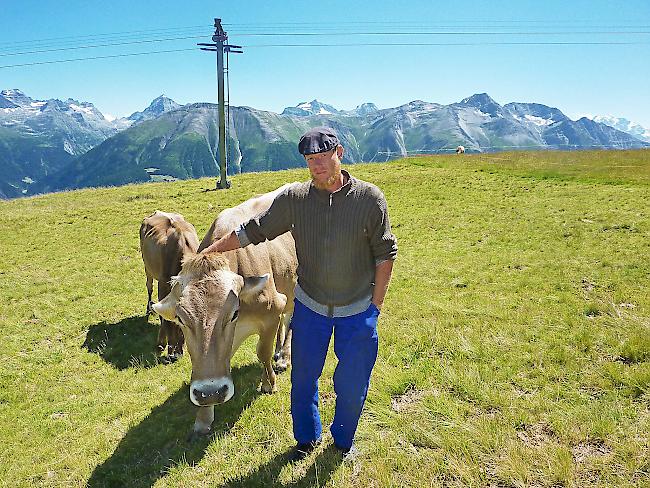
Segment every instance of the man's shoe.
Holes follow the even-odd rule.
[[[344,463],[354,463],[360,455],[360,452],[354,444],[349,448],[345,449],[335,445],[336,449],[341,453]]]
[[[307,457],[320,443],[320,440],[307,443],[298,443],[291,452],[289,456],[289,461],[294,462],[300,461]]]

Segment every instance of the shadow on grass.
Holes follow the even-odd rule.
[[[105,361],[112,364],[121,371],[136,366],[147,368],[155,366],[161,362],[156,354],[156,343],[160,325],[149,323],[146,316],[133,316],[113,324],[109,324],[103,321],[97,324],[91,325],[89,329],[82,347],[93,353],[100,355]]]
[[[193,465],[203,458],[205,451],[213,436],[222,435],[230,430],[240,416],[242,412],[259,394],[257,387],[261,367],[257,364],[250,364],[233,370],[232,374],[236,393],[230,401],[215,408],[215,418],[212,435],[190,443],[186,440],[193,425],[197,408],[190,403],[187,384],[178,390],[161,405],[157,407],[138,425],[130,429],[109,458],[95,469],[87,483],[86,487],[130,487],[139,488],[150,487],[176,464],[183,462]]]
[[[267,463],[259,467],[253,472],[241,477],[230,480],[218,486],[221,488],[235,488],[266,487],[275,486],[304,487],[325,486],[336,469],[342,463],[342,455],[331,445],[322,452],[318,454],[303,476],[287,483],[283,483],[279,480],[281,472],[285,466],[291,463],[289,459],[291,452],[290,450],[276,456]]]

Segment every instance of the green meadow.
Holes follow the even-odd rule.
[[[300,463],[287,462],[292,445],[288,372],[279,376],[276,395],[259,393],[261,373],[251,337],[232,360],[236,394],[230,402],[217,407],[213,435],[193,443],[187,441],[196,410],[187,397],[191,366],[187,355],[173,365],[160,364],[153,352],[158,328],[156,317],[145,318],[146,288],[137,235],[141,219],[156,210],[180,212],[195,225],[201,239],[220,210],[291,181],[307,179],[306,169],[233,176],[231,190],[211,191],[216,181],[207,179],[85,190],[0,202],[0,485],[10,487],[283,487],[521,487],[650,486],[650,151],[519,152],[479,155],[414,157],[383,164],[361,164],[347,167],[354,175],[379,185],[385,192],[400,251],[380,322],[380,352],[357,436],[361,456],[353,463],[342,463],[327,432],[322,447]],[[325,426],[332,419],[335,398],[331,378],[336,361],[331,350],[321,383],[321,409]]]

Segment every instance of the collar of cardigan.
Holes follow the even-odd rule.
[[[333,200],[343,199],[356,185],[356,179],[350,175],[348,171],[342,169],[341,172],[346,180],[345,184],[341,188],[332,193],[326,190],[321,190],[316,188],[312,182],[310,186],[310,192],[317,196],[321,200],[329,202],[330,194]]]

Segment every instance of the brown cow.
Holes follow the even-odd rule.
[[[147,305],[147,318],[152,310],[152,303],[153,279],[158,281],[158,300],[162,300],[169,292],[171,288],[170,282],[172,277],[180,272],[182,260],[185,255],[196,253],[199,244],[196,229],[179,214],[157,211],[144,219],[140,228],[140,246],[147,279],[148,300]],[[158,353],[163,354],[169,345],[167,359],[172,362],[182,354],[184,338],[181,330],[176,324],[161,317],[161,323],[157,341]]]
[[[190,399],[199,408],[193,430],[193,434],[208,434],[214,419],[214,405],[228,401],[234,393],[234,385],[231,377],[230,360],[246,337],[258,334],[257,355],[264,368],[261,387],[262,392],[269,393],[276,391],[276,379],[272,364],[275,340],[280,323],[288,321],[292,313],[297,263],[294,240],[289,232],[273,240],[224,253],[199,254],[185,258],[181,272],[174,280],[171,293],[152,308],[166,319],[181,324],[192,363],[192,375],[190,387]],[[199,250],[204,249],[221,236],[228,234],[252,217],[267,209],[283,187],[275,191],[249,200],[233,208],[221,212],[201,243]]]

